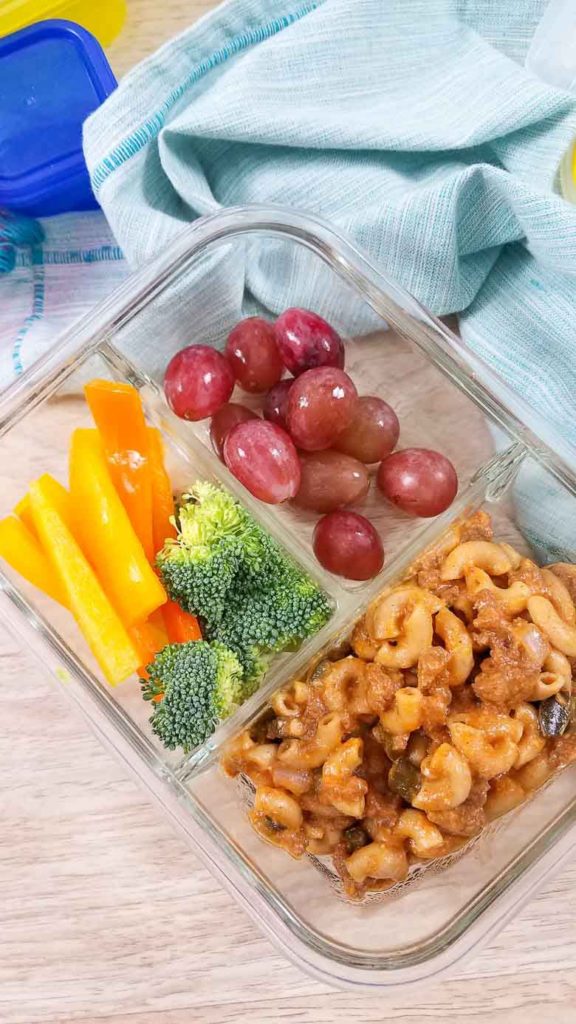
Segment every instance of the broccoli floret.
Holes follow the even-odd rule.
[[[212,624],[219,622],[226,613],[230,593],[234,588],[238,577],[248,565],[256,575],[266,563],[266,536],[239,503],[223,490],[207,482],[200,482],[183,498],[178,517],[179,532],[177,540],[169,540],[158,556],[158,566],[170,596],[189,612],[200,615]]]
[[[245,681],[244,686],[248,695],[256,689],[266,669],[271,653],[278,652],[292,646],[315,633],[325,624],[330,614],[330,606],[327,597],[306,575],[291,562],[284,559],[262,589],[252,595],[250,600],[235,595],[224,620],[213,627],[206,627],[207,635],[224,643],[236,652],[244,670]]]
[[[316,632],[330,617],[330,605],[327,597],[309,577],[286,555],[277,543],[230,494],[211,484],[200,483],[185,497],[179,513],[179,535],[175,541],[169,541],[159,556],[158,564],[169,595],[191,613],[201,616],[204,637],[224,644],[235,652],[242,666],[244,676],[243,699],[256,689],[266,669],[271,654],[287,648]]]
[[[202,641],[168,644],[147,668],[149,679],[141,681],[143,698],[147,700],[161,699],[155,706],[150,720],[154,732],[168,749],[182,748],[186,753],[206,740],[214,731],[218,723],[233,712],[242,699],[242,667],[235,653],[219,642]]]

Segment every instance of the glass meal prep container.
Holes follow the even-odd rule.
[[[259,690],[191,754],[165,750],[149,728],[149,710],[135,678],[112,689],[105,683],[69,614],[7,569],[0,572],[2,614],[86,716],[97,734],[127,763],[208,866],[273,941],[300,967],[336,986],[382,987],[415,982],[447,969],[501,924],[576,845],[574,773],[568,768],[524,804],[490,826],[457,857],[413,868],[406,882],[357,902],[344,899],[331,869],[309,857],[295,860],[260,839],[248,821],[241,786],[224,775],[218,762],[228,741],[261,715],[269,697],[323,651],[347,635],[364,608],[387,584],[400,580],[414,558],[439,538],[452,520],[482,507],[491,512],[497,539],[509,541],[537,561],[576,561],[576,526],[567,539],[556,521],[576,523],[576,453],[547,420],[537,417],[443,325],[322,221],[290,211],[254,207],[227,211],[202,219],[182,232],[167,253],[132,276],[113,296],[81,321],[0,397],[1,515],[8,514],[31,480],[45,471],[66,480],[68,440],[73,427],[91,424],[80,386],[93,377],[127,381],[139,388],[149,421],[164,432],[168,469],[177,492],[199,479],[221,481],[327,591],[333,604],[331,620],[299,649],[276,657]],[[392,403],[401,421],[401,446],[434,446],[454,461],[461,487],[452,508],[434,520],[411,519],[374,497],[362,509],[382,532],[387,562],[377,578],[360,584],[324,573],[312,555],[311,536],[316,516],[289,506],[269,506],[253,500],[211,451],[206,422],[187,423],[172,416],[161,393],[165,364],[176,350],[198,340],[221,348],[238,318],[264,310],[274,316],[290,305],[311,308],[328,319],[347,340],[347,368],[361,393],[378,394]],[[533,535],[529,510],[535,501],[547,511],[547,535]]]

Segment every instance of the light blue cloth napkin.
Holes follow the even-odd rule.
[[[95,191],[130,262],[136,265],[167,246],[184,223],[222,206],[269,201],[315,211],[340,227],[380,265],[437,314],[458,312],[462,337],[570,440],[576,444],[576,210],[553,192],[559,161],[576,135],[576,98],[541,82],[524,68],[525,55],[547,4],[542,0],[318,0],[231,0],[132,72],[86,126],[85,149]],[[550,520],[555,522],[555,557],[574,549],[574,502],[560,504],[555,486],[547,482],[540,505],[522,503],[522,525],[542,554]],[[241,301],[228,277],[214,274],[215,301]],[[266,304],[266,274],[250,290]]]
[[[535,28],[547,5],[543,0],[496,3],[491,0],[231,0],[128,74],[113,97],[86,122],[85,150],[96,194],[129,261],[135,266],[166,247],[184,223],[222,206],[269,201],[318,212],[341,228],[436,314],[458,312],[464,339],[576,442],[576,210],[552,192],[559,161],[576,134],[576,99],[537,80],[522,65]]]

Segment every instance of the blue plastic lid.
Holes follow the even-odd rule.
[[[48,20],[28,27],[0,40],[0,207],[39,216],[70,210],[96,208],[98,204],[93,196],[82,150],[82,125],[87,116],[99,106],[116,87],[116,80],[100,45],[92,35],[75,23],[62,20]]]

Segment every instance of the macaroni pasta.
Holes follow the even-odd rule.
[[[555,771],[576,759],[576,734],[571,724],[572,661],[576,656],[576,570],[564,564],[542,569],[507,544],[493,542],[489,516],[479,513],[451,529],[438,546],[421,557],[406,580],[377,598],[352,631],[349,654],[329,656],[272,698],[267,715],[229,744],[223,761],[227,773],[248,775],[256,789],[251,821],[261,836],[297,857],[305,853],[331,857],[347,893],[356,897],[371,889],[386,888],[406,878],[413,863],[443,857],[462,846],[489,821],[515,808]]]

